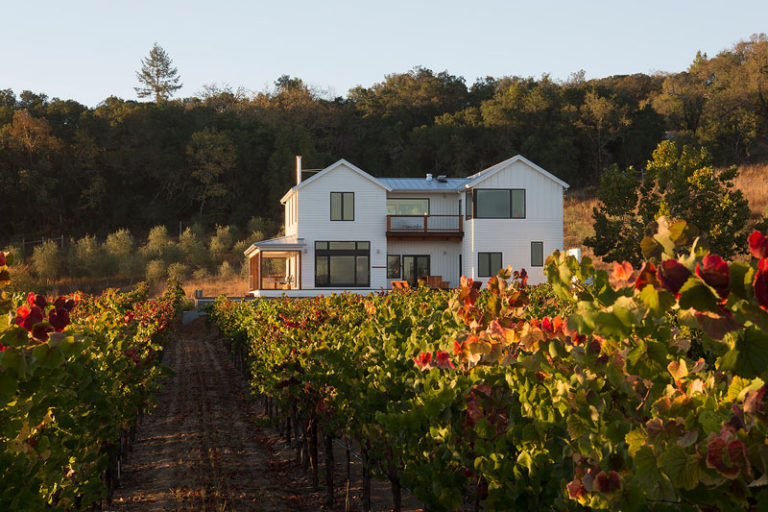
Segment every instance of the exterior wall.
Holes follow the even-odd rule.
[[[314,241],[370,241],[370,289],[387,288],[386,265],[386,190],[343,164],[322,175],[317,175],[317,179],[298,190],[298,225],[296,235],[306,241],[306,252],[302,258],[302,279],[301,288],[306,289],[315,289],[315,262]],[[330,221],[330,192],[354,192],[354,221]],[[317,292],[332,293],[331,289],[320,287]]]
[[[544,260],[556,249],[563,249],[563,190],[561,186],[524,163],[517,161],[476,185],[476,188],[524,188],[526,192],[526,219],[479,219],[465,220],[465,235],[462,243],[464,256],[463,267],[464,274],[475,279],[485,280],[489,278],[477,276],[477,252],[502,252],[502,266],[512,265],[514,271],[525,268],[529,275],[529,283],[536,284],[546,281],[542,267],[531,267],[531,241],[542,241]]]
[[[455,287],[459,285],[459,256],[461,253],[462,244],[458,242],[432,241],[392,241],[388,243],[388,254],[401,256],[406,255],[430,255],[430,274],[434,276],[442,276],[443,280],[450,282],[451,287]],[[392,288],[391,284],[393,280],[401,280],[402,278],[396,279],[387,279],[388,288]]]
[[[298,193],[293,193],[285,203],[284,206],[284,214],[285,236],[293,236],[297,234],[298,224],[298,219],[297,215],[298,207]]]

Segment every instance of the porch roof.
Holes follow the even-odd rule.
[[[291,251],[302,250],[306,245],[304,238],[299,238],[295,236],[285,236],[261,241],[253,244],[244,251],[245,256],[248,257],[260,251],[264,252],[271,251]]]

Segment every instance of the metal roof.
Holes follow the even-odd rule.
[[[378,178],[378,180],[395,191],[455,191],[470,181],[466,178],[446,178],[444,182],[439,181],[435,176],[431,181],[424,178]]]

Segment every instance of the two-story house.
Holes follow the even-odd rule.
[[[256,243],[244,251],[250,262],[250,289],[254,296],[308,296],[347,291],[366,293],[391,288],[393,281],[407,281],[414,285],[420,279],[453,287],[458,285],[462,274],[477,280],[486,280],[505,266],[527,270],[530,283],[544,282],[543,266],[546,256],[563,245],[563,192],[569,185],[522,156],[518,155],[465,178],[449,178],[427,174],[425,178],[376,178],[343,159],[302,180],[301,158],[297,156],[296,183],[281,199],[285,212],[285,236]]]

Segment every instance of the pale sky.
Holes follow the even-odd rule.
[[[4,0],[0,5],[0,45],[4,50],[0,63],[0,89],[29,90],[94,106],[111,95],[135,100],[136,72],[156,40],[173,59],[184,85],[175,97],[192,96],[212,82],[259,91],[271,88],[277,77],[287,73],[335,96],[345,96],[354,85],[369,86],[384,79],[386,74],[405,72],[417,65],[463,77],[470,86],[478,77],[511,75],[540,77],[544,72],[561,81],[583,68],[588,79],[627,73],[677,72],[686,69],[699,49],[712,56],[757,32],[768,32],[768,0],[724,1],[697,0],[593,1],[410,0],[369,1],[361,0],[291,1],[178,0],[37,0],[26,2]]]

